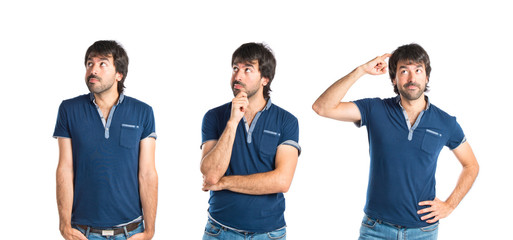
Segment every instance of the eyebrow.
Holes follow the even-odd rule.
[[[249,63],[245,63],[244,66],[245,67],[249,67],[254,68],[254,65]],[[236,67],[237,66],[238,68],[237,64],[239,63],[235,63],[232,67]]]
[[[403,69],[408,68],[407,65],[401,65],[400,64],[399,69]],[[423,68],[425,67],[421,64],[419,64],[414,67],[418,68]],[[408,65],[410,65],[409,63]]]

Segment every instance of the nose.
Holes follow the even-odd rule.
[[[416,82],[416,78],[415,74],[409,74],[408,79],[407,78],[408,82]]]
[[[240,70],[234,73],[234,79],[239,81],[243,79],[243,71]]]

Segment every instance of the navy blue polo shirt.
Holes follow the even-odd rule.
[[[435,174],[437,163],[437,159],[442,148],[446,146],[452,150],[456,148],[465,141],[465,136],[455,117],[449,115],[432,104],[428,102],[427,108],[420,113],[413,126],[411,126],[406,113],[400,104],[400,96],[383,100],[378,98],[358,100],[354,102],[358,107],[361,114],[361,121],[360,126],[367,126],[371,162],[366,205],[364,210],[367,215],[387,222],[403,226],[418,228],[430,225],[420,219],[422,215],[418,215],[417,211],[425,207],[418,206],[419,202],[434,199],[436,195],[435,184]]]
[[[225,175],[247,175],[275,170],[275,157],[278,145],[285,144],[293,146],[300,150],[298,143],[299,132],[298,121],[293,115],[281,108],[271,103],[270,98],[264,109],[257,113],[250,126],[248,126],[244,117],[238,124],[229,165]],[[221,191],[210,191],[209,208],[209,216],[223,225],[240,230],[251,232],[269,232],[285,226],[284,212],[285,208],[285,201],[283,193],[260,195],[251,195],[234,192],[227,190]],[[210,110],[204,115],[202,126],[202,143],[211,140],[218,140],[223,132],[231,115],[231,102]]]
[[[156,138],[153,111],[150,106],[138,100],[121,94],[117,104],[113,106],[107,119],[103,119],[103,115],[94,100],[94,95],[90,93],[66,100],[61,103],[53,136],[57,138],[71,138],[72,147],[74,182],[74,192],[71,223],[75,224],[86,225],[99,228],[113,227],[127,223],[142,216],[142,208],[140,203],[138,173],[139,159],[139,141],[147,137]]]

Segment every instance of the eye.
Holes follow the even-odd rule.
[[[246,72],[248,73],[252,71],[250,68],[246,68],[245,71]]]
[[[407,74],[407,71],[406,70],[402,70],[401,73],[402,74]]]
[[[86,65],[87,67],[91,67],[93,65],[92,62],[87,62]]]
[[[422,69],[418,69],[417,68],[416,73],[422,73]]]
[[[108,65],[104,62],[102,62],[101,61],[100,66],[104,67]]]
[[[233,67],[233,72],[238,72],[239,68],[237,67]]]

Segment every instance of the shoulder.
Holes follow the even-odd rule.
[[[441,121],[455,122],[457,118],[449,114],[443,110],[439,108],[433,104],[430,104],[429,109],[432,113],[435,116]]]
[[[290,122],[288,121],[293,121],[297,122],[298,121],[296,117],[293,114],[286,110],[273,103],[269,108],[268,110],[272,116],[273,115],[276,116],[283,121]]]
[[[76,107],[80,108],[80,106],[84,106],[90,103],[91,103],[91,101],[89,95],[90,94],[85,94],[76,97],[64,100],[62,102],[60,105],[60,109],[63,110],[70,110],[78,108]]]
[[[125,104],[130,105],[140,108],[147,109],[151,109],[151,106],[144,102],[135,98],[131,97],[125,95],[123,101],[123,103],[127,103]]]
[[[204,115],[223,115],[228,111],[229,114],[231,110],[231,102],[228,102],[228,103],[221,105],[217,107],[211,109],[207,111],[208,112]]]

